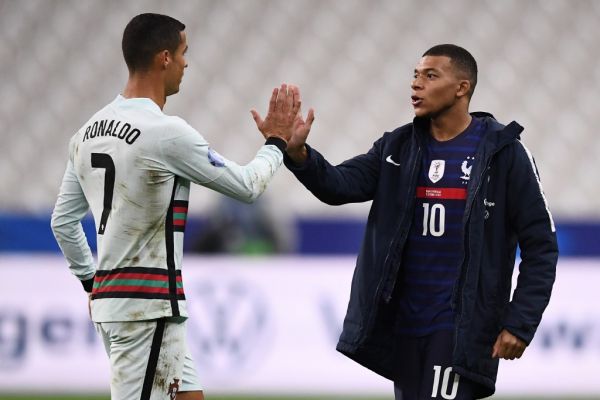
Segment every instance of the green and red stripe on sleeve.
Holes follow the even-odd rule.
[[[188,206],[189,202],[182,200],[173,200],[173,230],[177,232],[184,232],[186,223],[188,210]]]

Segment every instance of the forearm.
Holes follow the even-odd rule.
[[[71,271],[79,280],[84,281],[91,279],[95,273],[95,267],[93,257],[82,227],[80,221],[72,219],[65,215],[61,215],[54,212],[52,218],[51,227],[58,244],[68,263]]]
[[[331,165],[324,157],[313,148],[306,146],[305,150],[307,154],[305,160],[302,164],[298,164],[287,154],[284,159],[285,165],[308,190],[320,200],[331,205],[336,205],[371,200],[374,192],[379,171],[377,157],[372,148],[367,154],[359,155],[336,166]]]
[[[67,165],[61,186],[59,195],[52,214],[51,223],[51,227],[58,244],[69,264],[69,268],[74,275],[83,282],[88,281],[95,275],[95,267],[92,255],[80,221],[85,215],[89,208],[73,167],[73,164],[69,161]],[[89,284],[83,283],[87,291]]]
[[[263,193],[273,176],[281,165],[283,160],[282,150],[273,145],[265,145],[259,149],[254,159],[246,165],[241,166],[233,162],[228,162],[225,170],[214,180],[203,185],[228,196],[247,203],[251,203]]]

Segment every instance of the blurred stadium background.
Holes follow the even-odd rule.
[[[106,358],[86,319],[85,299],[61,258],[49,228],[49,218],[65,166],[69,137],[97,110],[114,98],[128,77],[119,46],[123,29],[132,16],[145,11],[169,14],[185,22],[189,45],[188,66],[180,94],[169,99],[165,111],[182,117],[203,134],[216,150],[239,163],[249,161],[262,141],[248,110],[254,107],[264,114],[271,89],[284,81],[300,85],[305,107],[315,107],[317,117],[308,141],[335,163],[367,150],[382,133],[412,120],[409,83],[419,55],[436,43],[456,43],[470,50],[478,61],[480,74],[471,110],[491,111],[502,123],[517,120],[526,128],[522,139],[535,155],[549,203],[557,222],[561,252],[557,289],[539,333],[524,359],[501,367],[498,396],[579,397],[600,398],[600,321],[595,290],[600,281],[600,141],[596,139],[600,118],[600,47],[600,1],[590,0],[373,0],[212,0],[187,1],[129,0],[0,0],[0,244],[0,394],[22,394],[106,393],[108,381]],[[370,204],[329,207],[318,202],[283,168],[258,203],[249,207],[197,186],[192,192],[186,242],[186,289],[200,326],[190,327],[190,337],[208,394],[258,395],[285,394],[392,397],[390,383],[351,363],[333,350],[347,300],[350,276]],[[95,243],[93,221],[83,221],[92,247]]]

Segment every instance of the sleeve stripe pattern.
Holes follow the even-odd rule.
[[[180,200],[174,200],[172,210],[173,208],[173,230],[177,232],[184,232],[186,224],[188,209],[188,201]]]
[[[552,215],[549,209],[548,203],[544,193],[535,163],[532,155],[528,148],[519,140],[516,141],[522,146],[526,153],[529,159],[533,171],[537,181],[541,196],[542,196],[546,210],[548,214],[549,219],[552,232],[556,232],[555,225]]]

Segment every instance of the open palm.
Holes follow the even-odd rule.
[[[312,108],[308,110],[308,114],[306,117],[306,121],[302,116],[302,111],[298,112],[294,121],[294,125],[292,127],[292,136],[288,142],[287,151],[289,153],[295,153],[303,150],[305,144],[313,122],[315,119],[315,113]]]

